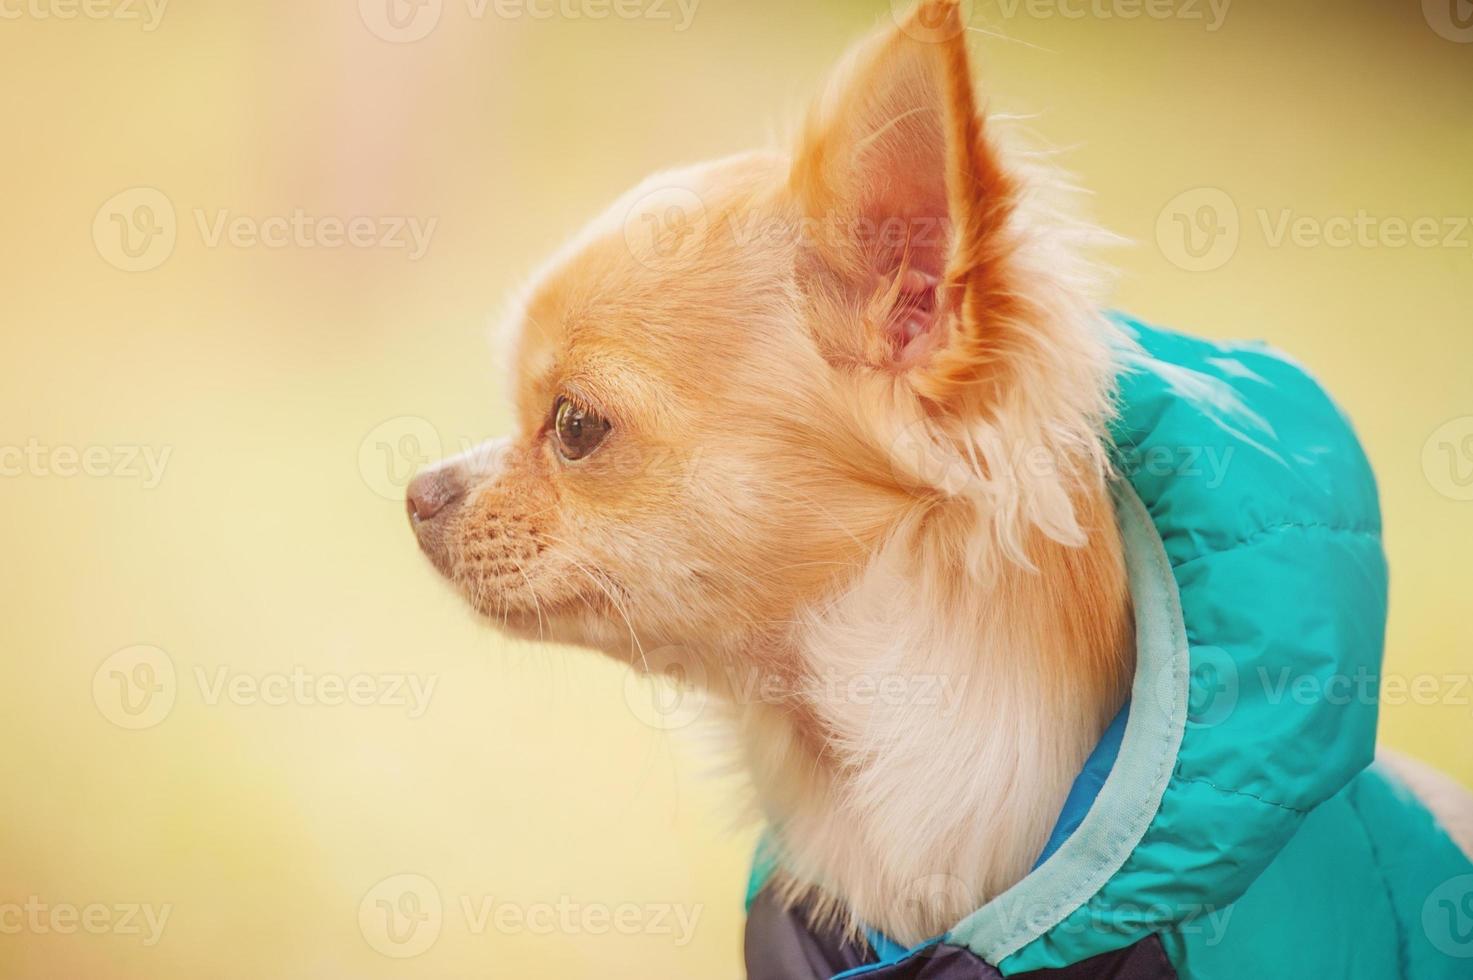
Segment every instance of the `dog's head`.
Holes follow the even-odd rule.
[[[416,477],[408,495],[412,522],[423,550],[480,612],[514,633],[594,646],[626,659],[658,645],[708,651],[784,628],[863,565],[903,525],[958,519],[993,533],[961,535],[973,553],[953,555],[959,567],[984,565],[996,555],[1025,560],[1031,535],[1078,539],[1071,486],[1098,477],[1108,357],[1076,275],[1068,231],[1040,217],[1031,184],[1002,161],[974,96],[962,23],[955,3],[931,1],[854,50],[816,105],[791,152],[753,153],[655,177],[628,193],[557,256],[518,301],[512,322],[516,432]]]

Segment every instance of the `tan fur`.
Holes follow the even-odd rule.
[[[654,177],[625,196],[549,263],[516,302],[510,318],[518,427],[512,436],[423,476],[455,499],[415,523],[424,551],[479,611],[512,633],[589,646],[634,664],[676,665],[720,696],[758,807],[783,848],[787,890],[848,927],[861,920],[904,942],[935,934],[1021,878],[1036,858],[1073,777],[1122,700],[1134,665],[1126,579],[1107,489],[1103,428],[1111,408],[1112,331],[1096,313],[1095,276],[1079,252],[1091,233],[1059,217],[1048,202],[1051,185],[1004,151],[977,103],[956,3],[928,0],[910,20],[857,47],[816,105],[791,152],[759,152]],[[604,445],[575,463],[558,457],[550,427],[556,399],[569,396],[612,423]]]
[[[1450,838],[1473,860],[1473,793],[1441,772],[1422,762],[1382,747],[1377,752],[1377,760],[1392,771],[1428,807]]]

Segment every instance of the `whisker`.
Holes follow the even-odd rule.
[[[651,671],[645,650],[626,608],[593,571],[571,556],[562,556],[574,567],[585,575],[609,600],[611,604],[620,615],[624,622],[646,672]],[[550,535],[549,539],[567,548],[569,543]]]
[[[538,639],[540,643],[544,640],[543,619],[540,603],[536,592],[520,561],[512,554],[507,555],[525,582],[536,612],[538,624]]]

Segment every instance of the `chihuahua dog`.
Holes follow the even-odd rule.
[[[786,150],[754,152],[655,176],[631,191],[558,253],[517,299],[510,320],[516,433],[419,474],[408,490],[410,517],[423,552],[479,613],[511,635],[590,647],[638,668],[676,669],[708,689],[729,727],[763,815],[780,830],[790,897],[851,925],[862,922],[906,943],[932,936],[1029,873],[1078,771],[1127,696],[1135,660],[1130,594],[1110,493],[1105,431],[1112,409],[1117,329],[1098,312],[1100,277],[1085,256],[1097,235],[1057,207],[1054,178],[1025,155],[1009,153],[974,89],[964,29],[955,2],[930,0],[850,53]],[[963,679],[938,698],[839,696],[858,677]],[[903,890],[939,870],[965,885],[949,900],[904,902]]]

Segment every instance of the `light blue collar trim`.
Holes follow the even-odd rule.
[[[1064,842],[1076,832],[1091,809],[1111,771],[1118,756],[1128,721],[1130,706],[1128,701],[1104,732],[1073,784],[1052,832],[1034,867],[1038,868],[1061,847]]]
[[[1137,663],[1129,713],[1118,757],[1092,806],[1076,830],[1040,866],[1012,888],[973,913],[950,931],[945,941],[964,946],[994,966],[1044,935],[1086,902],[1119,870],[1153,821],[1172,773],[1187,717],[1189,653],[1177,585],[1155,524],[1132,488],[1122,482],[1115,487],[1116,507],[1132,594],[1137,640]]]

